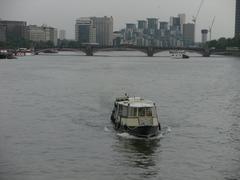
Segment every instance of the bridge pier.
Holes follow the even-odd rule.
[[[203,52],[203,57],[210,57],[211,54],[209,50],[208,49],[204,49],[206,50]]]
[[[85,49],[86,56],[93,56],[93,50],[92,46],[87,46]]]
[[[86,56],[93,56],[93,52],[86,52]]]
[[[147,53],[148,57],[153,57],[154,53],[154,51],[152,47],[148,47],[147,49]]]

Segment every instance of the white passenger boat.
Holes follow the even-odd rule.
[[[124,96],[126,97],[121,97],[116,99],[114,105],[114,107],[112,112],[111,119],[114,125],[115,129],[122,132],[126,132],[132,135],[140,137],[150,137],[157,136],[161,130],[161,126],[159,121],[158,118],[156,110],[156,104],[151,101],[145,100],[139,97],[132,97]]]
[[[186,55],[184,50],[172,50],[168,53],[170,53],[172,58],[179,59],[188,59],[189,57],[190,56]]]

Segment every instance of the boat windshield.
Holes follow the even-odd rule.
[[[128,107],[126,106],[119,105],[118,112],[119,115],[125,117],[127,117],[128,113]]]
[[[129,107],[129,109],[128,116],[131,117],[138,117],[136,116],[143,117],[156,117],[157,115],[156,116],[156,111],[155,107],[143,107],[139,108],[133,107]]]

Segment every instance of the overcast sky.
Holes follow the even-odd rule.
[[[124,28],[126,23],[135,23],[140,19],[145,19],[149,17],[156,17],[163,21],[169,21],[169,16],[175,16],[180,13],[185,13],[187,17],[187,22],[191,22],[192,18],[196,13],[201,0],[0,0],[0,18],[6,20],[20,20],[27,21],[28,24],[33,24],[40,25],[45,24],[61,29],[65,29],[67,34],[67,38],[74,39],[74,30],[75,20],[80,17],[93,16],[113,16],[114,20],[114,30],[119,30],[120,28]],[[216,20],[214,25],[212,37],[214,38],[225,37],[233,37],[234,33],[235,11],[235,0],[205,0],[197,21],[197,27],[198,39],[200,39],[200,30],[209,27],[214,16],[216,16]]]

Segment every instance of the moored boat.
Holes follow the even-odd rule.
[[[15,53],[16,56],[31,56],[35,54],[33,52],[35,51],[33,49],[21,48],[20,48],[16,50]]]
[[[12,54],[14,53],[7,51],[9,50],[5,50],[1,49],[0,52],[0,59],[16,59],[16,57]]]
[[[138,97],[132,97],[124,96],[126,97],[121,97],[116,99],[114,103],[114,106],[111,117],[112,122],[114,125],[115,129],[121,132],[126,132],[130,134],[135,136],[148,138],[149,137],[157,136],[161,130],[161,126],[159,121],[158,118],[156,110],[156,104],[151,101]]]

